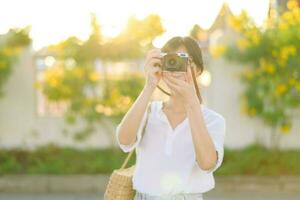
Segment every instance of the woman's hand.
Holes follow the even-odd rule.
[[[164,80],[170,88],[173,94],[177,96],[181,99],[184,104],[186,108],[195,103],[195,101],[198,101],[198,99],[195,87],[193,81],[191,69],[190,67],[187,68],[188,72],[184,73],[185,80],[182,80],[178,78],[173,77],[172,73],[168,72],[164,72],[163,80],[164,78]]]
[[[145,86],[155,89],[155,88],[159,82],[162,76],[161,63],[162,65],[160,56],[161,50],[159,49],[151,49],[147,54],[144,69],[145,69],[146,77],[146,81]]]

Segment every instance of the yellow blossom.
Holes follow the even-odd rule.
[[[296,84],[296,80],[292,78],[290,78],[289,81],[288,81],[291,86],[295,85]]]
[[[211,55],[215,58],[217,58],[224,54],[226,50],[226,47],[223,45],[214,45],[216,46],[212,46],[209,48]]]
[[[240,32],[243,30],[243,24],[249,20],[249,18],[246,11],[244,10],[239,14],[241,15],[235,16],[231,16],[229,19],[229,24],[235,31]]]
[[[75,68],[74,68],[73,72],[75,76],[75,77],[80,78],[82,78],[84,74],[83,70],[81,68],[77,67]]]
[[[279,86],[278,84],[275,90],[275,93],[276,95],[280,95],[287,91],[287,86],[283,84],[279,84]]]
[[[294,17],[292,13],[290,12],[286,12],[284,13],[283,13],[282,17],[288,24],[292,24],[294,20]]]
[[[242,27],[241,23],[236,17],[232,16],[229,18],[229,24],[235,31],[240,32],[242,28],[240,27]]]
[[[291,45],[281,48],[278,59],[279,63],[282,66],[280,67],[285,67],[286,62],[290,56],[292,56],[296,55],[297,51],[296,47]]]
[[[242,105],[241,107],[240,105],[240,109],[241,113],[242,113],[246,114],[247,112],[247,107],[244,105]]]
[[[244,77],[248,80],[249,80],[253,79],[254,75],[254,72],[249,70],[245,71],[242,75]]]
[[[53,77],[51,77],[48,81],[50,86],[52,87],[56,87],[58,84],[58,80]]]
[[[283,124],[283,126],[282,124],[280,128],[281,132],[282,132],[286,134],[287,133],[289,133],[291,128],[290,125],[286,124]]]
[[[261,59],[260,60],[260,66],[262,69],[263,70],[270,74],[274,74],[275,72],[275,67],[272,63],[265,61],[267,60]]]
[[[89,75],[89,79],[94,82],[98,81],[100,77],[98,73],[97,72],[93,72]]]
[[[102,113],[107,116],[109,116],[113,114],[113,110],[109,107],[105,106],[101,104],[97,104],[95,108],[96,112],[101,113]]]
[[[298,81],[295,85],[296,90],[300,92],[300,83]]]
[[[250,116],[254,116],[257,112],[257,110],[256,109],[252,107],[252,109],[251,107],[248,111],[248,113]]]
[[[0,61],[0,69],[5,69],[7,67],[7,63],[5,61],[1,60]]]
[[[287,3],[287,8],[290,10],[292,10],[298,7],[298,3],[297,0],[289,0]]]
[[[246,39],[239,39],[237,42],[238,48],[242,50],[243,50],[248,47],[249,43]]]
[[[257,29],[252,29],[250,30],[246,32],[245,31],[245,35],[254,45],[258,45],[260,42],[259,31],[258,33]]]
[[[284,31],[288,29],[288,24],[283,21],[280,21],[278,27],[280,31]]]
[[[272,51],[272,56],[276,57],[278,55],[277,51],[273,50]]]
[[[260,38],[258,34],[253,34],[251,38],[251,42],[252,41],[254,45],[258,45],[260,42]]]

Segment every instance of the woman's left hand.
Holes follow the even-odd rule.
[[[172,75],[166,76],[164,76],[164,81],[166,81],[171,90],[175,93],[175,95],[180,97],[185,106],[186,107],[195,103],[195,101],[198,101],[198,99],[195,87],[193,81],[191,69],[189,66],[187,69],[188,71],[184,74],[185,78],[185,81],[177,78],[172,77]]]

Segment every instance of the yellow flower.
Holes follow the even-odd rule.
[[[236,17],[232,16],[229,18],[229,24],[235,31],[240,32],[242,29],[241,23]]]
[[[296,80],[292,78],[290,78],[289,81],[288,81],[291,86],[295,85],[296,84]]]
[[[298,3],[297,0],[289,0],[287,3],[287,8],[290,10],[296,9],[298,7]]]
[[[104,111],[104,109],[105,107],[101,104],[97,104],[95,107],[96,112],[101,113],[105,112]]]
[[[113,114],[113,110],[109,107],[105,107],[104,112],[103,113],[107,116],[111,116]]]
[[[93,72],[89,75],[89,79],[94,82],[98,81],[100,77],[98,73],[97,72]]]
[[[245,106],[241,106],[240,109],[241,113],[246,114],[247,112],[247,107]]]
[[[113,114],[113,110],[109,107],[105,106],[101,104],[97,104],[95,108],[96,112],[101,113],[102,113],[107,116],[109,116]]]
[[[250,41],[255,45],[258,45],[260,43],[260,39],[258,30],[256,29],[250,29],[252,30],[247,30],[249,31],[245,32],[245,35],[249,40]]]
[[[288,29],[288,24],[283,21],[280,21],[278,27],[280,31],[284,31]]]
[[[243,50],[248,47],[249,43],[246,39],[239,39],[237,42],[238,48],[242,50]]]
[[[283,13],[282,17],[288,24],[292,24],[294,20],[294,17],[292,13],[290,12],[286,12],[284,13]]]
[[[290,125],[286,124],[282,124],[284,125],[281,125],[280,129],[283,133],[287,134],[285,133],[289,133],[291,128]]]
[[[296,55],[297,51],[296,47],[291,45],[288,46],[284,47],[280,50],[280,51],[278,59],[279,63],[282,66],[280,67],[285,67],[285,64],[289,57],[292,56]]]
[[[42,87],[42,86],[41,82],[40,82],[37,81],[33,83],[33,87],[36,89],[41,89]]]
[[[295,85],[296,90],[300,91],[300,83],[298,81]]]
[[[270,74],[274,74],[275,72],[275,66],[269,62],[265,61],[267,60],[261,59],[260,60],[260,65],[261,69],[265,71]]]
[[[1,60],[0,61],[0,69],[5,69],[7,67],[7,63],[5,61]]]
[[[215,58],[217,58],[221,56],[225,53],[226,49],[227,48],[223,45],[214,45],[216,46],[212,46],[209,48],[211,55]]]
[[[254,108],[250,108],[248,112],[250,116],[254,116],[257,112],[258,111]]]
[[[248,80],[249,80],[253,79],[254,75],[254,72],[249,70],[245,71],[242,75],[244,77]]]
[[[279,86],[278,84],[275,90],[275,93],[276,95],[280,95],[287,91],[287,86],[283,84],[279,84]]]
[[[50,86],[52,87],[56,87],[58,84],[58,80],[52,77],[48,80]]]
[[[10,48],[5,48],[2,50],[5,55],[8,56],[12,56],[17,54],[20,53],[21,49],[20,48],[16,48],[8,47]]]
[[[260,42],[260,38],[258,34],[253,34],[251,38],[251,42],[252,41],[254,45],[258,45]]]
[[[298,7],[294,9],[293,8],[292,12],[295,19],[294,18],[295,22],[297,21],[298,23],[300,20],[300,7]]]
[[[82,78],[84,74],[83,70],[81,68],[77,67],[75,68],[74,68],[73,72],[75,76],[75,77],[80,78]]]
[[[235,31],[240,32],[243,30],[243,24],[245,24],[249,19],[247,12],[245,10],[241,10],[243,11],[239,14],[241,15],[235,16],[231,16],[229,19],[229,24]]]
[[[275,72],[275,66],[271,63],[267,61],[264,59],[260,59],[259,61],[260,67],[262,70],[270,74],[274,74]]]

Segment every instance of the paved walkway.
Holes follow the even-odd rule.
[[[299,198],[300,194],[294,193],[252,193],[246,192],[240,193],[234,192],[236,193],[223,193],[211,192],[206,194],[205,193],[204,199],[207,200],[254,200],[252,199],[259,200],[299,200]],[[57,194],[31,194],[27,193],[21,194],[10,194],[6,193],[6,194],[1,193],[0,196],[0,200],[103,200],[102,196],[104,195],[100,193],[94,194],[63,194],[65,193]]]

